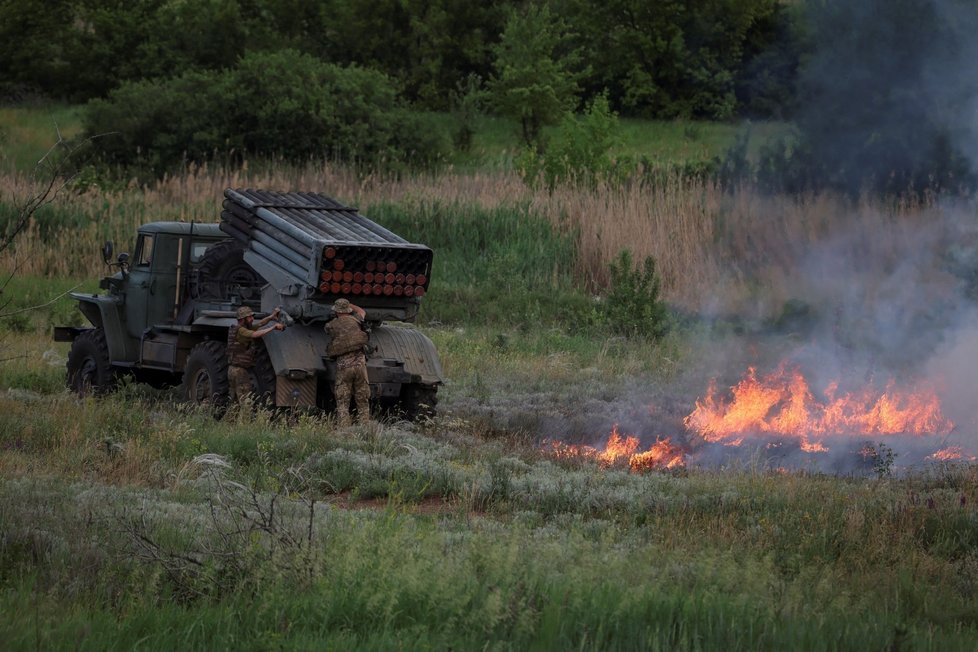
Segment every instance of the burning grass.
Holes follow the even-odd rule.
[[[640,451],[639,438],[630,435],[622,436],[615,423],[607,441],[601,449],[585,445],[573,445],[558,441],[545,442],[544,449],[549,451],[556,459],[577,459],[594,460],[603,468],[622,466],[636,472],[644,472],[659,469],[671,469],[685,466],[684,454],[682,449],[671,444],[669,438],[659,439],[646,450]]]
[[[948,441],[957,426],[943,414],[939,397],[932,387],[901,387],[892,379],[878,392],[869,382],[855,391],[839,392],[839,382],[829,383],[822,399],[817,398],[799,368],[783,366],[761,378],[753,367],[726,393],[720,393],[712,380],[705,396],[695,400],[695,407],[683,418],[681,430],[672,430],[660,420],[651,419],[639,428],[640,435],[622,435],[616,423],[604,444],[571,444],[559,438],[544,441],[542,451],[556,459],[594,463],[603,468],[619,466],[638,472],[686,467],[726,467],[749,460],[771,469],[805,469],[846,474],[889,473],[895,467],[905,472],[934,463],[976,460],[974,449]],[[662,413],[651,404],[646,410]],[[887,460],[884,465],[881,451],[886,451]]]

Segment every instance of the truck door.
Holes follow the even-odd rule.
[[[127,329],[130,335],[139,339],[146,329],[155,324],[172,322],[176,297],[177,275],[177,260],[180,238],[174,235],[145,233],[139,236],[136,247],[134,261],[128,275],[128,290],[126,296]]]

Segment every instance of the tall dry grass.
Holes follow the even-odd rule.
[[[856,203],[827,193],[800,197],[768,197],[746,188],[730,193],[713,182],[676,176],[651,187],[637,184],[588,192],[564,187],[552,193],[530,189],[513,173],[498,171],[461,174],[448,173],[397,178],[358,175],[351,169],[326,165],[308,165],[303,167],[269,166],[228,169],[201,167],[164,179],[149,187],[130,186],[122,190],[58,194],[50,210],[74,216],[82,226],[60,231],[44,229],[36,221],[17,239],[15,255],[0,261],[3,273],[92,279],[105,271],[97,252],[105,239],[115,240],[118,252],[131,245],[136,227],[152,220],[217,221],[225,187],[243,187],[324,192],[369,214],[372,205],[395,202],[409,209],[441,204],[462,212],[468,206],[490,209],[519,204],[547,217],[557,229],[577,234],[580,252],[578,273],[583,288],[599,293],[608,283],[608,265],[622,249],[630,250],[637,261],[653,255],[663,280],[663,296],[672,303],[693,310],[735,311],[765,295],[763,302],[773,307],[807,289],[809,271],[803,263],[814,250],[837,241],[838,254],[860,262],[870,286],[880,282],[896,262],[921,245],[919,233],[939,221],[939,207],[924,203],[883,203],[866,199]],[[0,177],[0,202],[16,205],[36,189],[26,177],[8,174]],[[947,234],[928,239],[928,246],[955,236]]]

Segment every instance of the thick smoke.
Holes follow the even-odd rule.
[[[960,446],[966,454],[978,455],[978,209],[967,193],[978,165],[978,4],[955,0],[830,0],[807,3],[812,52],[803,69],[798,124],[812,169],[823,177],[818,187],[835,187],[855,196],[868,190],[904,194],[946,193],[949,199],[893,211],[885,201],[860,202],[852,214],[827,220],[837,228],[802,249],[795,243],[784,243],[791,254],[790,269],[778,269],[780,290],[795,299],[793,313],[773,320],[771,304],[731,321],[718,320],[713,331],[683,359],[687,364],[665,383],[634,382],[619,393],[588,396],[566,409],[523,395],[524,413],[511,412],[513,424],[541,437],[600,447],[616,423],[621,434],[639,436],[644,450],[662,436],[686,447],[692,465],[714,467],[738,466],[801,469],[840,473],[874,473],[879,459],[864,452],[893,451],[895,468],[916,468],[935,463],[927,457],[945,446]],[[739,382],[750,365],[763,377],[783,363],[800,369],[816,398],[832,383],[842,392],[873,388],[883,393],[892,382],[904,390],[932,389],[940,398],[944,415],[957,425],[950,434],[921,437],[907,434],[833,438],[824,454],[803,451],[795,439],[755,433],[740,447],[710,444],[685,429],[683,421],[713,379],[721,392]],[[758,284],[773,275],[754,266]],[[786,217],[772,214],[772,225]]]
[[[950,0],[831,0],[808,5],[814,53],[803,69],[798,125],[815,173],[822,175],[821,183],[856,195],[868,191],[902,194],[938,193],[953,196],[929,208],[904,209],[889,217],[865,204],[844,220],[834,221],[848,226],[815,243],[798,260],[783,283],[803,306],[790,339],[774,333],[764,341],[750,340],[760,371],[775,358],[801,369],[815,394],[836,381],[842,391],[870,386],[883,392],[890,382],[909,389],[929,387],[938,393],[945,415],[958,425],[945,439],[898,436],[870,438],[894,449],[898,466],[911,467],[923,463],[936,446],[958,445],[967,453],[978,454],[978,316],[978,225],[974,200],[969,197],[978,160],[978,5]],[[857,454],[861,445],[855,437],[851,446],[833,445],[831,454],[811,456],[791,444],[757,436],[754,445],[734,454],[727,447],[707,447],[698,453],[700,463],[723,464],[738,456],[761,454],[768,463],[796,468],[815,464],[819,470],[851,472],[867,465]],[[717,373],[719,387],[730,386],[743,374],[743,356],[718,356],[727,364]]]
[[[884,209],[885,202],[865,202],[849,216],[831,222],[846,225],[801,251],[779,282],[797,301],[795,315],[774,325],[759,315],[748,316],[746,332],[703,344],[702,364],[688,370],[668,392],[659,387],[654,406],[643,405],[640,391],[616,411],[623,432],[640,435],[646,446],[665,434],[690,446],[692,463],[709,466],[755,465],[847,473],[872,472],[878,460],[864,451],[893,450],[895,468],[919,468],[939,447],[960,446],[966,454],[978,455],[978,216],[971,192],[978,157],[978,5],[954,0],[830,0],[808,4],[813,53],[803,69],[798,124],[818,185],[840,189],[854,196],[867,191],[950,197],[927,208]],[[711,377],[722,390],[737,383],[750,365],[763,375],[783,363],[799,368],[817,397],[832,383],[842,392],[872,388],[883,394],[891,383],[905,390],[933,390],[940,398],[944,415],[957,425],[947,436],[887,435],[834,439],[827,454],[802,451],[795,440],[755,434],[740,448],[704,443],[682,428],[679,412],[693,408],[689,391],[701,398]]]
[[[978,23],[978,11],[973,2],[954,0],[832,0],[808,3],[807,25],[814,41],[812,55],[801,70],[798,123],[814,183],[857,193],[868,189],[884,192],[955,191],[974,187],[978,148],[976,113],[978,93],[978,41],[974,37]]]

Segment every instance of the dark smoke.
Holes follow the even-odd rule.
[[[784,177],[791,179],[795,190],[833,188],[855,195],[867,191],[883,194],[970,193],[976,186],[976,99],[978,95],[978,8],[975,3],[956,0],[828,0],[808,3],[807,23],[812,41],[812,55],[802,67],[796,123],[801,136],[790,164],[797,169]]]

